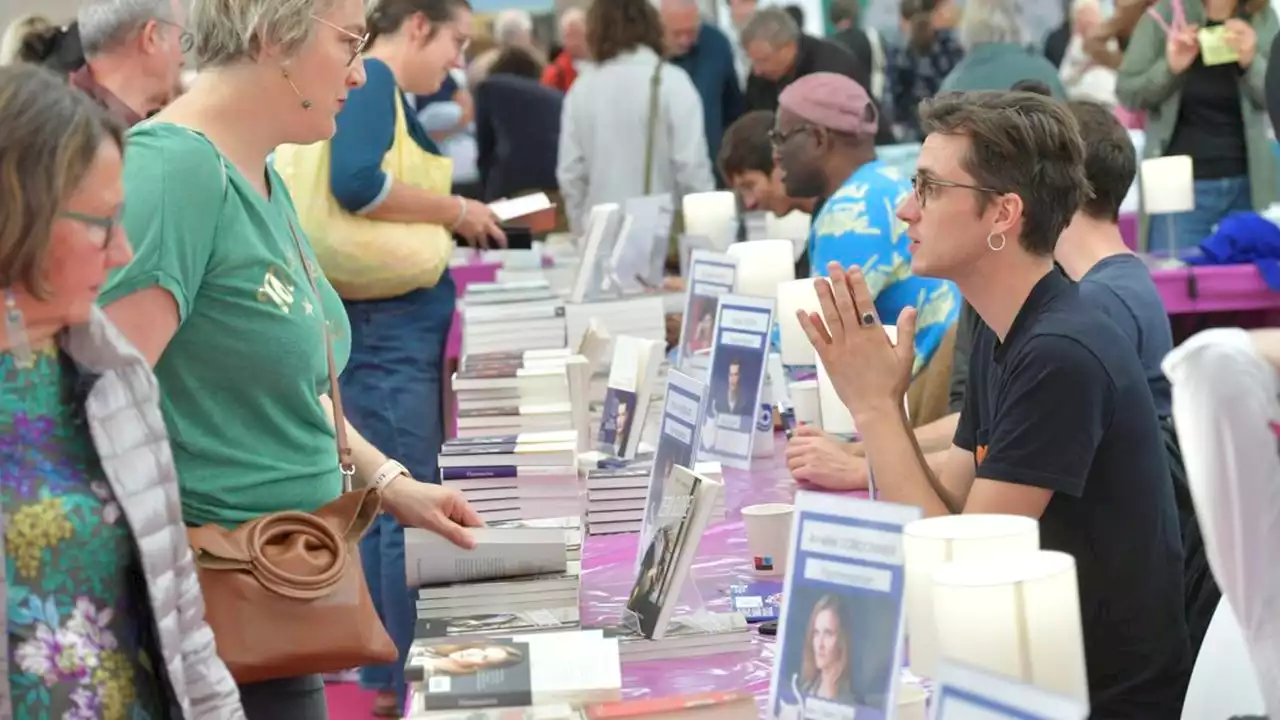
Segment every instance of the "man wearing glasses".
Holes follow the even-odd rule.
[[[186,17],[179,0],[91,0],[81,5],[77,19],[78,32],[85,59],[84,65],[72,72],[69,78],[72,85],[89,94],[125,125],[132,126],[165,106],[173,96],[174,88],[180,86],[185,53],[193,46],[193,36],[182,27]]]
[[[928,517],[965,513],[1025,515],[1039,520],[1041,548],[1072,554],[1075,560],[1086,663],[1076,670],[1089,689],[1093,718],[1171,718],[1179,714],[1192,663],[1183,609],[1183,557],[1175,501],[1151,390],[1132,341],[1053,266],[1058,239],[1090,192],[1078,124],[1063,104],[1031,93],[976,92],[940,96],[920,105],[920,118],[928,133],[918,161],[916,191],[898,210],[910,237],[912,267],[917,273],[953,279],[984,322],[974,333],[966,398],[948,460],[938,473],[926,467],[899,410],[913,357],[886,342],[881,322],[897,322],[901,341],[910,340],[915,320],[911,309],[896,317],[880,315],[863,271],[831,266],[831,284],[818,290],[823,312],[799,320],[820,357],[828,360],[833,386],[854,415],[883,500],[922,507]]]
[[[914,276],[904,225],[895,218],[895,209],[911,192],[910,181],[897,170],[876,159],[874,143],[879,123],[875,106],[867,91],[847,76],[831,73],[812,73],[793,82],[780,94],[776,125],[769,135],[787,196],[795,198],[827,197],[813,222],[808,251],[814,273],[823,273],[831,261],[846,267],[856,264],[865,269],[876,307],[882,317],[895,318],[904,307],[916,307],[921,321],[916,335],[912,388],[908,398],[913,423],[922,427],[948,415],[949,372],[955,338],[953,329],[960,307],[960,295],[951,281]],[[797,479],[841,489],[865,488],[865,473],[854,486],[841,485],[822,470],[820,457],[810,457],[813,446],[833,444],[818,431],[804,427],[789,449],[789,465]],[[935,433],[939,442],[949,443],[954,424]]]

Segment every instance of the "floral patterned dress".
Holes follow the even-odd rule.
[[[134,541],[104,475],[87,426],[75,410],[77,368],[54,349],[38,352],[34,368],[18,368],[11,354],[0,354],[0,505],[3,509],[6,557],[9,666],[14,718],[81,720],[157,720],[168,717],[158,672],[150,606]]]

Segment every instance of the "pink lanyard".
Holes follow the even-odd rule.
[[[1183,6],[1181,0],[1172,0],[1171,5],[1171,17],[1170,21],[1166,21],[1157,11],[1154,5],[1146,10],[1146,14],[1155,19],[1168,35],[1183,30],[1187,26]]]

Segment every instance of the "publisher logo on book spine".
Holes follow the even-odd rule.
[[[755,570],[761,572],[772,572],[774,569],[774,559],[770,556],[755,556],[753,559],[753,565]]]

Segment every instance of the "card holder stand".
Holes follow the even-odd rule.
[[[697,581],[697,572],[691,567],[684,577],[678,577],[677,568],[671,568],[671,577],[667,580],[669,587],[657,589],[657,597],[668,597],[675,593],[675,605],[665,626],[652,628],[652,633],[646,632],[647,625],[641,615],[630,608],[631,600],[622,607],[619,626],[639,636],[652,640],[661,640],[666,636],[668,628],[672,627],[678,619],[682,625],[700,627],[712,631],[724,624],[718,615],[708,610]],[[637,553],[637,576],[646,543],[652,541],[641,537],[641,545]],[[689,538],[689,542],[698,543],[701,535]]]

